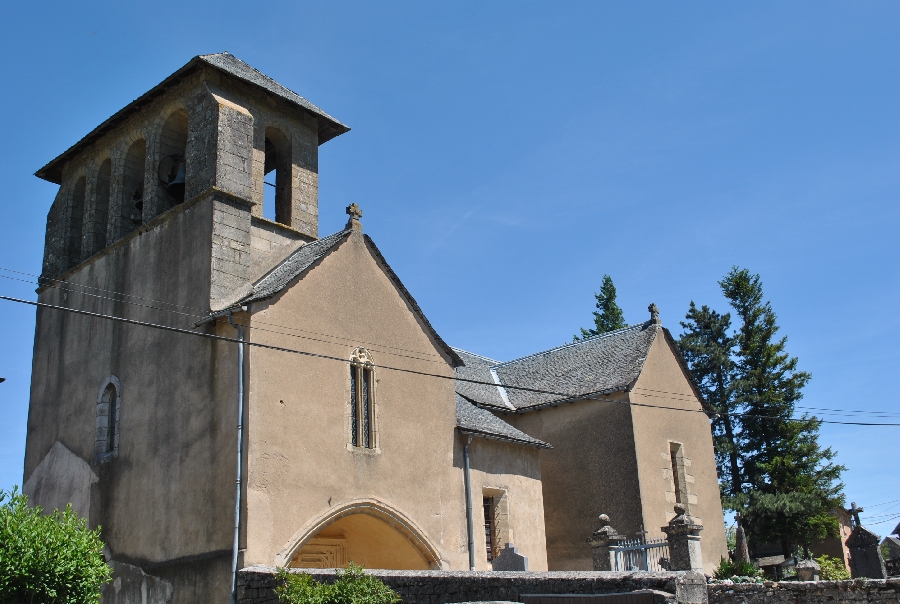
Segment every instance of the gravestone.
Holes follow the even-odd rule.
[[[749,550],[745,532],[742,523],[743,519],[740,513],[735,515],[736,521],[736,542],[734,558],[736,562],[750,562]]]
[[[515,547],[511,543],[507,543],[498,556],[492,560],[492,569],[495,571],[528,571],[528,561],[527,557],[520,555]]]
[[[801,560],[796,566],[798,580],[803,581],[819,581],[819,577],[820,567],[818,563],[813,560]]]
[[[880,550],[878,536],[857,523],[846,543],[850,553],[851,578],[857,578],[886,579],[885,565]]]

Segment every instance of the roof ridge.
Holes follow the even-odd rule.
[[[502,362],[491,358],[456,347],[450,346],[453,350],[476,357],[483,360],[488,361],[493,364],[502,364]]]
[[[636,324],[612,331],[600,334],[579,340],[540,351],[502,362],[493,367],[496,368],[526,359],[547,353],[574,347],[597,340],[638,328],[642,329],[655,323],[649,320],[642,323]]]

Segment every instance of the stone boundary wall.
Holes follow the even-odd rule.
[[[650,590],[661,592],[659,600],[673,602],[677,587],[676,583],[696,578],[693,573],[677,572],[658,573],[644,572],[512,572],[478,571],[400,571],[376,570],[369,572],[383,581],[401,595],[403,603],[429,604],[497,601],[519,601],[522,594],[606,594]],[[278,601],[273,591],[275,585],[274,568],[258,566],[239,570],[237,604],[276,604]],[[307,572],[316,580],[327,582],[334,581],[335,571],[331,569],[291,569],[297,572]]]
[[[883,603],[900,603],[900,577],[884,580],[860,579],[841,581],[798,582],[791,581],[779,582],[767,582],[760,584],[708,585],[708,599],[710,604],[810,604]]]
[[[607,594],[651,590],[658,594],[657,601],[690,604],[840,604],[883,603],[900,604],[900,579],[803,582],[767,582],[760,584],[706,585],[705,578],[697,573],[679,572],[654,573],[646,572],[534,572],[452,571],[399,571],[377,570],[370,572],[400,594],[403,603],[432,604],[474,602],[522,602],[521,596],[528,594]],[[278,604],[274,593],[276,568],[257,566],[239,570],[237,604]],[[335,571],[331,569],[293,569],[293,572],[307,572],[317,580],[327,582],[334,581]]]

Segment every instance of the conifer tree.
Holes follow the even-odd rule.
[[[764,298],[760,276],[735,266],[718,284],[740,322],[737,333],[729,335],[731,314],[721,315],[705,306],[698,311],[693,301],[682,325],[685,331],[680,337],[679,346],[704,396],[717,412],[712,422],[724,507],[742,512],[751,545],[779,543],[785,555],[789,556],[826,536],[837,536],[838,520],[828,512],[834,507],[843,504],[840,479],[844,467],[833,463],[835,452],[818,444],[820,421],[807,415],[795,418],[795,406],[811,376],[798,368],[798,359],[787,354],[785,337],[778,337],[777,316]]]
[[[573,339],[575,341],[626,327],[622,311],[616,301],[616,289],[610,276],[605,274],[602,281],[600,293],[595,293],[596,303],[596,309],[593,313],[595,327],[591,329],[581,328],[581,335],[575,335]]]
[[[720,314],[705,305],[698,309],[692,300],[682,326],[685,331],[680,337],[678,345],[706,401],[717,412],[712,421],[712,427],[718,471],[723,495],[735,496],[741,494],[744,483],[741,465],[741,446],[738,433],[741,421],[733,415],[741,410],[741,404],[735,399],[734,382],[736,375],[736,363],[732,357],[736,343],[736,337],[728,334],[732,323],[730,313]]]
[[[798,370],[798,359],[786,353],[787,337],[777,338],[777,317],[768,301],[764,302],[760,276],[735,266],[719,283],[723,293],[742,322],[737,337],[737,378],[734,382],[736,397],[743,403],[745,412],[741,419],[742,430],[743,468],[748,487],[743,496],[735,498],[734,507],[743,507],[753,542],[780,542],[785,556],[791,555],[799,545],[808,548],[810,542],[836,532],[838,521],[827,512],[840,502],[840,493],[843,487],[839,480],[844,467],[832,463],[835,453],[829,448],[822,449],[818,443],[818,432],[821,422],[805,414],[798,419],[794,419],[795,403],[802,398],[802,389],[811,377],[809,373]]]

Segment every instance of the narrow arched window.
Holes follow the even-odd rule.
[[[108,461],[117,456],[119,440],[119,419],[121,407],[121,400],[119,380],[114,376],[109,376],[101,389],[96,406],[96,419],[95,456],[98,462]]]
[[[157,190],[157,199],[155,211],[161,213],[176,205],[183,203],[185,199],[186,171],[186,153],[188,134],[188,113],[184,110],[177,110],[168,117],[160,133],[160,160],[157,168],[159,183]]]
[[[146,143],[145,139],[139,139],[132,144],[126,154],[124,161],[124,166],[120,224],[122,233],[128,233],[134,230],[142,224],[143,218],[146,152]]]
[[[376,449],[376,438],[374,404],[375,396],[374,363],[368,351],[363,348],[357,348],[352,354],[350,362],[350,388],[351,442],[352,446],[370,449]]]

